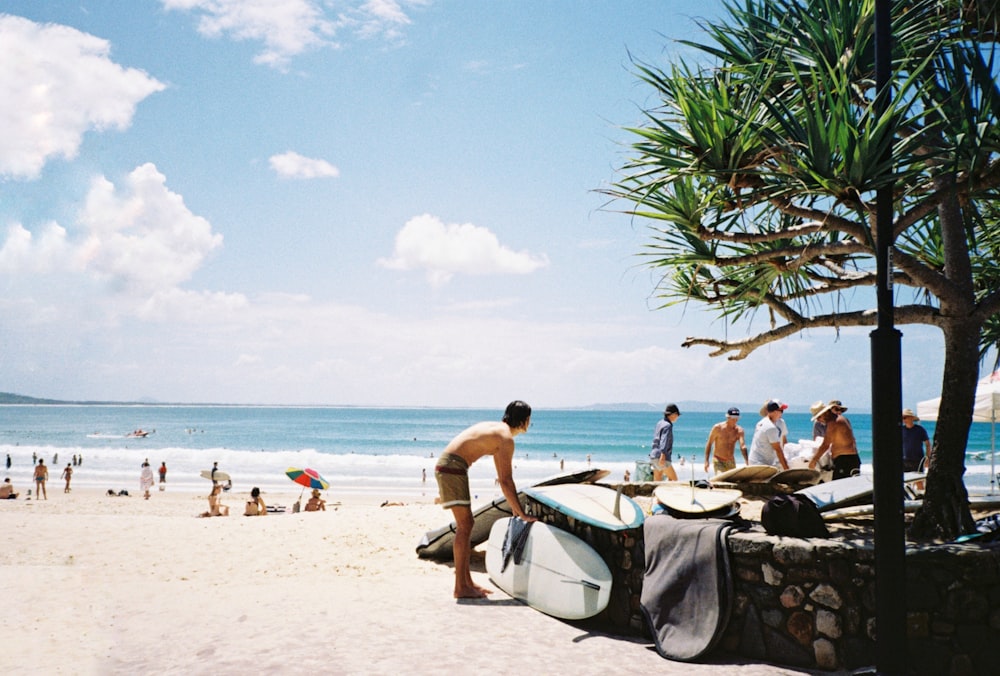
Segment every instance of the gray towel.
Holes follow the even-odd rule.
[[[729,521],[710,519],[676,519],[664,514],[645,519],[644,528],[646,566],[640,602],[659,653],[665,658],[684,661],[693,661],[711,650],[721,637],[728,623],[732,607],[733,595],[726,540],[732,527]]]
[[[509,520],[502,548],[502,560],[501,573],[505,570],[512,557],[515,565],[520,564],[523,552],[532,522],[526,522],[518,517],[512,517]]]

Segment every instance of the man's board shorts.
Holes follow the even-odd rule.
[[[713,465],[715,473],[719,474],[736,468],[737,464],[735,458],[731,460],[721,460],[717,458],[713,458]]]
[[[468,476],[468,463],[462,458],[445,452],[439,459],[435,468],[435,475],[439,488],[441,506],[446,509],[456,506],[471,506],[470,491]]]
[[[839,455],[833,459],[833,480],[850,477],[860,473],[861,463],[858,454],[853,454]]]

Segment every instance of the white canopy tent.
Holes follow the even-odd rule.
[[[996,437],[996,423],[1000,415],[1000,370],[980,380],[977,386],[972,422],[987,422],[991,424],[991,452],[990,493],[992,494],[996,482],[995,459]],[[940,397],[917,403],[917,416],[923,420],[937,421]]]

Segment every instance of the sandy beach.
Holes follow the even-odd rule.
[[[331,494],[327,512],[271,514],[258,519],[241,516],[245,492],[225,495],[234,515],[224,518],[195,518],[207,505],[204,494],[155,492],[149,501],[140,496],[110,497],[95,489],[77,489],[68,494],[51,481],[49,499],[0,501],[0,527],[6,536],[0,559],[2,595],[7,609],[1,619],[4,667],[56,674],[201,673],[363,674],[509,672],[552,673],[605,674],[620,670],[685,674],[742,674],[809,673],[720,656],[705,664],[674,663],[659,657],[648,640],[605,635],[543,615],[497,591],[486,601],[457,601],[451,597],[452,567],[419,559],[413,550],[423,532],[447,524],[450,515],[428,500],[381,508],[379,500],[355,495],[342,500]],[[291,507],[300,491],[265,494],[268,503]],[[490,587],[481,559],[472,563],[477,582]]]

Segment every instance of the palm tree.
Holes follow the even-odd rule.
[[[744,322],[751,329],[744,338],[689,337],[682,345],[710,347],[713,355],[742,360],[758,348],[807,329],[875,326],[875,191],[894,185],[893,281],[896,324],[926,323],[940,328],[945,343],[942,399],[924,505],[909,529],[912,539],[951,539],[974,528],[962,478],[981,349],[988,344],[1000,310],[1000,287],[996,263],[1000,249],[1000,231],[984,215],[983,205],[1000,195],[1000,93],[994,81],[997,72],[995,31],[978,22],[994,20],[996,9],[969,14],[961,1],[928,0],[893,3],[893,72],[898,74],[891,106],[880,116],[874,105],[874,0],[726,0],[726,19],[702,25],[710,39],[705,43],[685,42],[715,64],[698,68],[679,60],[666,69],[636,63],[638,77],[653,89],[660,101],[646,113],[620,177],[607,193],[627,203],[626,212],[649,223],[653,236],[641,255],[647,265],[663,273],[657,291],[664,305],[692,302],[708,304],[728,323]]]

